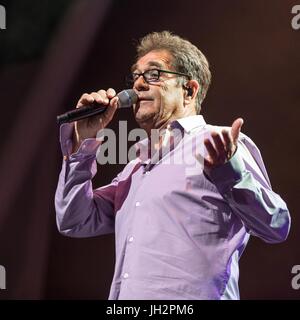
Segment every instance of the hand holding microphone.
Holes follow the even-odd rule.
[[[81,106],[79,110],[77,105],[77,110],[73,110],[57,116],[57,123],[60,124],[67,122],[71,122],[79,120],[99,114],[106,112],[106,105],[96,100],[95,99],[92,103],[88,103],[88,105]],[[137,102],[138,97],[133,89],[127,89],[129,90],[124,90],[120,92],[117,96],[119,99],[118,107],[121,108],[131,107],[135,103]],[[105,90],[101,90],[98,92],[94,92],[90,94],[92,102],[94,95],[97,95],[101,92]],[[113,90],[112,88],[108,90]],[[108,95],[107,90],[106,95],[107,97],[107,93]],[[84,97],[82,95],[81,99]]]
[[[112,119],[115,113],[118,108],[130,107],[138,101],[138,97],[134,90],[123,90],[117,96],[114,89],[111,88],[106,91],[102,90],[88,94],[86,93],[82,95],[77,104],[76,109],[58,116],[56,121],[60,124],[66,122],[71,122],[75,121],[73,140],[73,152],[76,152],[83,140],[89,138],[95,138],[98,131],[106,127]]]

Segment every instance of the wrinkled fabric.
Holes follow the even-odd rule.
[[[285,202],[273,191],[259,150],[249,137],[241,133],[239,138],[237,151],[228,162],[214,169],[208,173],[204,173],[201,161],[207,155],[202,141],[209,137],[212,130],[220,131],[224,128],[206,124],[202,116],[192,116],[174,121],[174,127],[180,128],[184,135],[179,139],[175,137],[168,153],[164,151],[148,159],[143,152],[127,165],[109,185],[94,189],[91,180],[97,172],[96,152],[100,144],[96,139],[85,139],[76,153],[70,154],[73,125],[67,124],[61,126],[60,140],[64,158],[55,197],[55,203],[58,229],[64,235],[74,237],[91,237],[115,232],[116,253],[115,270],[110,292],[109,299],[239,299],[238,279],[239,275],[238,261],[251,235],[256,236],[269,243],[276,243],[286,240],[290,226],[290,216]],[[136,145],[138,151],[149,143],[147,138]]]

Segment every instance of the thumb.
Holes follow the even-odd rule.
[[[244,122],[245,121],[241,118],[237,118],[232,124],[231,130],[231,134],[233,141],[234,145],[236,145],[238,140],[239,134],[242,126]]]
[[[116,97],[112,98],[103,116],[103,118],[105,121],[105,126],[111,121],[118,107],[118,103],[119,99],[118,96],[114,96]]]

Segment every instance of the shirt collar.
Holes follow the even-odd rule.
[[[179,126],[184,129],[185,132],[189,134],[190,133],[194,130],[198,128],[202,127],[206,125],[206,123],[202,115],[192,115],[194,116],[190,116],[174,120],[172,123],[167,126],[167,129],[172,128],[178,128],[178,125]],[[136,143],[134,146],[136,148],[137,156],[142,160],[142,164],[148,160],[148,158],[149,139],[147,138],[146,138]]]
[[[187,133],[191,133],[193,130],[204,126],[206,123],[202,115],[192,115],[194,116],[190,116],[182,118],[176,120],[182,127],[185,131]]]

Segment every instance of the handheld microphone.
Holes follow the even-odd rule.
[[[89,105],[78,108],[57,116],[57,122],[59,125],[67,122],[71,122],[83,119],[99,114],[104,113],[108,106],[96,103],[95,103],[90,105]],[[124,90],[117,94],[119,99],[118,104],[118,108],[128,108],[137,102],[138,96],[133,89],[127,89],[129,90]]]

